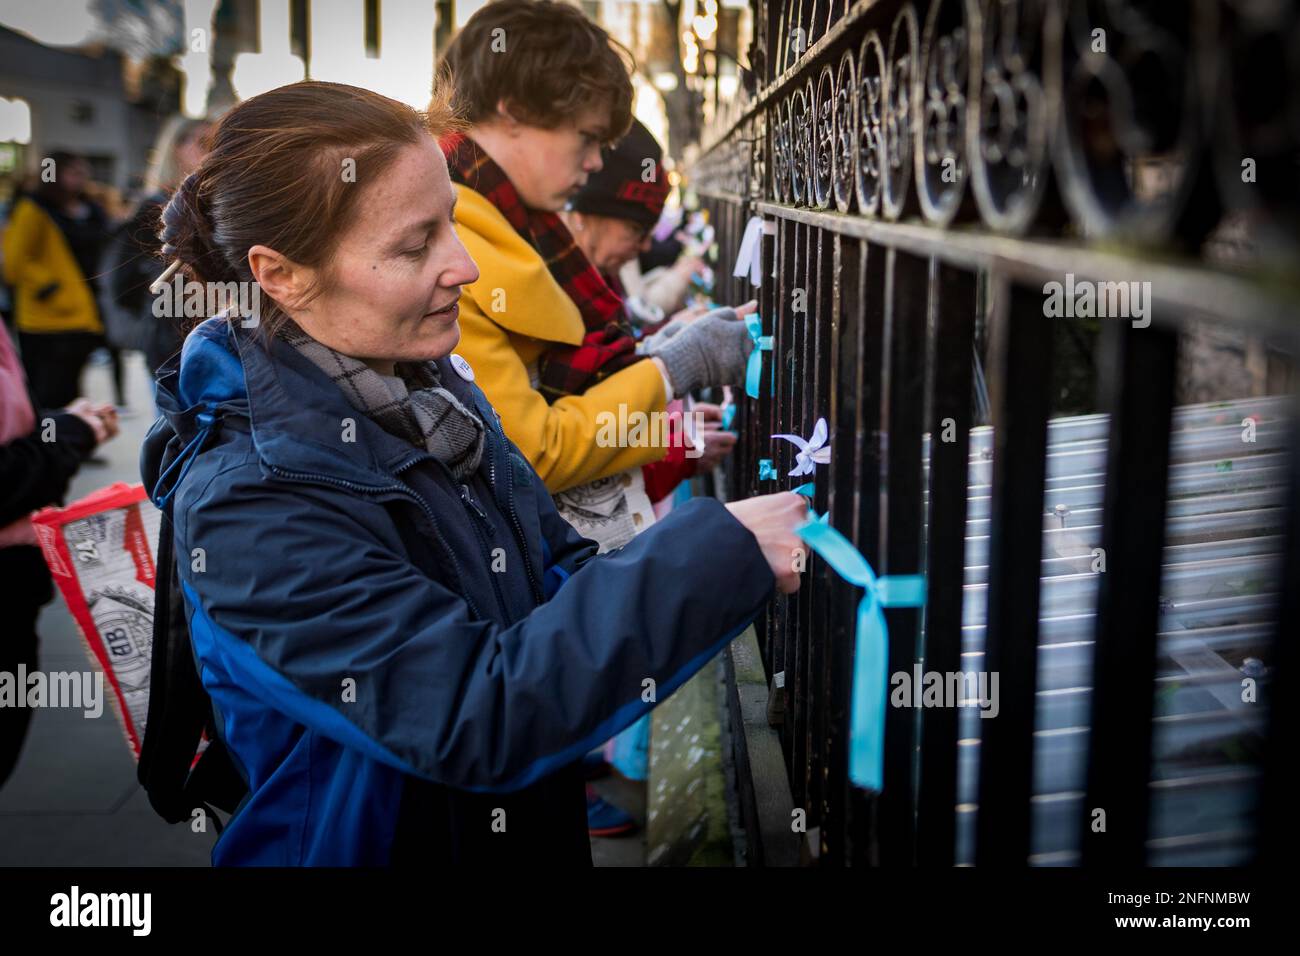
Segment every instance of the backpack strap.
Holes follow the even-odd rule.
[[[248,789],[216,731],[217,724],[210,699],[200,679],[189,637],[174,550],[174,529],[166,509],[162,511],[156,554],[155,602],[149,704],[137,775],[156,812],[171,824],[191,819],[194,809],[202,808],[210,814],[220,833],[221,825],[211,807],[232,813]],[[210,743],[195,760],[204,734]]]

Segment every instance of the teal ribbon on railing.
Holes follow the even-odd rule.
[[[842,534],[825,522],[824,516],[799,527],[796,531],[820,557],[847,582],[866,590],[858,606],[849,741],[849,778],[856,786],[877,792],[883,789],[883,741],[887,695],[888,631],[883,611],[884,607],[921,607],[925,604],[926,582],[924,575],[889,575],[877,577],[867,561]]]
[[[773,336],[762,335],[762,324],[760,316],[756,313],[751,313],[745,317],[745,323],[751,338],[754,342],[754,346],[749,356],[746,377],[746,393],[749,397],[758,399],[760,392],[762,361],[761,356],[763,351],[771,351],[773,347]]]
[[[758,481],[774,479],[778,477],[775,467],[771,459],[760,459],[758,462]]]

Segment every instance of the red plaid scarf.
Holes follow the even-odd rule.
[[[518,233],[538,251],[551,273],[579,309],[587,332],[579,346],[557,345],[544,352],[538,360],[539,389],[549,402],[565,395],[581,394],[589,387],[642,358],[635,353],[636,341],[625,317],[622,300],[579,248],[558,214],[526,208],[504,171],[469,137],[453,133],[440,140],[452,180],[478,192],[497,208]]]

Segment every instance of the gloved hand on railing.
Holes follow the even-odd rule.
[[[665,366],[675,394],[681,395],[703,387],[741,384],[744,377],[748,358],[753,342],[744,323],[737,315],[737,310],[728,307],[716,309],[690,322],[681,322],[674,330],[673,323],[643,341],[637,350],[641,354],[658,358]]]
[[[720,309],[704,305],[686,307],[673,314],[667,322],[638,346],[638,353],[648,355],[660,346],[662,342],[705,315]],[[736,315],[742,319],[749,314],[757,311],[757,300],[751,300],[734,309]]]

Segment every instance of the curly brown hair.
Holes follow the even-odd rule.
[[[606,140],[612,142],[623,136],[631,126],[633,90],[630,77],[636,61],[628,50],[574,6],[550,0],[496,0],[478,10],[449,44],[439,64],[439,75],[453,84],[455,110],[473,125],[496,114],[498,103],[504,100],[516,119],[531,125],[552,129],[574,119],[582,109],[604,99],[611,106]]]

